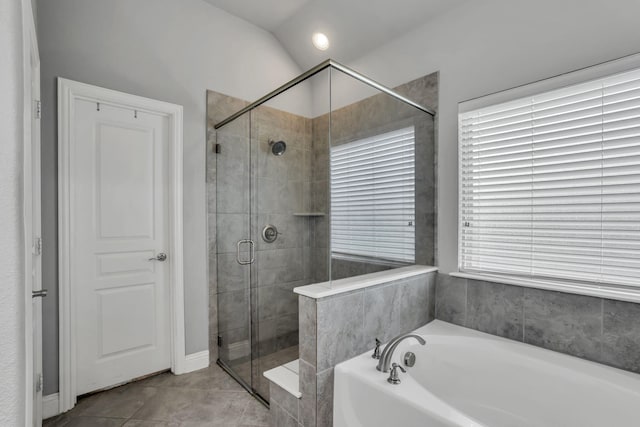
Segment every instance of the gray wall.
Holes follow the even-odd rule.
[[[640,3],[636,0],[618,0],[613,3],[607,0],[540,0],[536,1],[485,0],[465,2],[460,6],[347,64],[368,76],[389,86],[394,86],[431,72],[440,71],[438,132],[438,245],[437,264],[441,272],[455,271],[457,266],[457,104],[462,101],[531,82],[640,51],[640,36],[636,19],[640,12]]]
[[[184,105],[184,209],[185,313],[186,350],[188,354],[208,349],[208,301],[206,252],[205,137],[205,90],[212,89],[235,95],[244,99],[256,99],[301,72],[273,36],[200,0],[42,0],[38,3],[40,48],[42,63],[42,100],[43,104],[42,147],[43,235],[44,239],[43,272],[44,287],[51,291],[44,306],[44,343],[45,395],[57,391],[58,350],[57,345],[57,181],[56,104],[55,77],[59,76],[83,82],[178,104]],[[305,106],[294,104],[290,107],[304,111]]]
[[[0,334],[0,426],[15,426],[24,425],[25,397],[24,385],[25,362],[24,341],[25,334],[24,315],[24,260],[22,207],[23,163],[22,151],[23,141],[23,119],[22,22],[20,2],[13,0],[0,0],[0,83],[0,129],[2,129],[2,141],[0,145],[0,243]]]
[[[470,328],[620,368],[640,373],[640,304],[631,303],[587,296],[453,277],[447,274],[438,274],[436,290],[436,318]]]

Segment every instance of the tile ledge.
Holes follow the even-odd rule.
[[[293,288],[294,293],[316,299],[318,299],[351,291],[374,286],[414,276],[438,271],[438,267],[432,266],[416,265],[373,273],[332,281],[325,282]]]
[[[263,376],[295,397],[300,399],[302,395],[299,391],[299,375],[284,365],[282,365],[264,372]]]

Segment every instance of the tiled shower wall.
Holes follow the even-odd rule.
[[[473,329],[575,356],[634,372],[640,373],[640,304],[612,300],[587,296],[454,277],[446,274],[438,274],[436,290],[436,318]]]
[[[207,213],[208,225],[208,241],[209,315],[209,341],[210,359],[214,364],[218,357],[218,344],[219,326],[226,331],[236,331],[238,335],[237,340],[244,339],[247,334],[242,330],[244,318],[239,322],[218,324],[218,299],[228,300],[236,294],[241,299],[245,296],[240,293],[232,293],[235,285],[244,281],[248,282],[248,272],[243,269],[231,268],[225,271],[225,266],[231,266],[231,262],[223,262],[223,256],[217,253],[217,237],[218,205],[223,213],[226,209],[231,215],[235,210],[237,215],[241,215],[246,212],[247,208],[243,200],[238,199],[240,206],[231,206],[224,208],[226,201],[217,199],[217,162],[215,150],[216,138],[215,124],[224,118],[246,106],[247,102],[212,91],[207,91],[207,139],[206,162]],[[220,176],[228,176],[230,180],[234,175],[240,180],[247,172],[240,157],[236,164],[226,163],[227,173]],[[237,140],[241,139],[248,124],[238,122],[236,132],[229,131],[227,138],[232,138],[233,133],[237,134]],[[221,268],[220,274],[228,277],[230,286],[219,285],[217,280],[218,268]],[[227,257],[235,259],[235,254],[231,248],[226,248]],[[230,161],[235,157],[230,150],[226,153]],[[222,261],[219,267],[218,258]]]

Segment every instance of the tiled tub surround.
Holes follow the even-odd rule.
[[[304,295],[299,295],[300,352],[299,369],[301,398],[299,404],[299,413],[298,420],[302,426],[332,426],[333,390],[333,369],[335,365],[373,348],[376,338],[385,342],[397,335],[411,331],[433,320],[435,307],[435,272],[425,268],[427,272],[377,285],[344,292],[331,295],[315,299]]]
[[[456,277],[438,273],[436,291],[436,318],[444,321],[586,359],[630,371],[640,373],[640,304],[559,292]]]

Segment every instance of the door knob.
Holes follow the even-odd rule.
[[[164,253],[159,253],[156,257],[150,258],[149,257],[149,261],[161,261],[161,262],[166,260],[167,259],[167,255]]]
[[[48,293],[49,292],[45,289],[40,289],[42,290],[32,291],[32,298],[42,297],[46,297]]]

